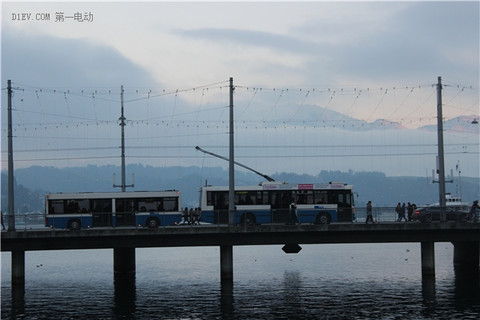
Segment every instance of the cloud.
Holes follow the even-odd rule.
[[[132,101],[125,104],[127,121],[127,146],[129,161],[157,165],[203,165],[203,160],[193,149],[194,145],[225,148],[228,143],[228,94],[226,86],[231,75],[235,81],[235,107],[238,117],[236,136],[240,161],[266,172],[352,168],[356,170],[381,169],[394,174],[415,170],[420,176],[434,161],[435,133],[403,130],[373,132],[357,128],[380,117],[412,128],[429,124],[435,112],[435,88],[431,86],[440,74],[446,81],[455,81],[474,86],[464,91],[451,85],[444,90],[444,117],[478,113],[479,35],[478,2],[350,2],[197,4],[196,3],[85,3],[81,10],[92,11],[96,20],[90,24],[64,24],[10,21],[4,10],[2,36],[2,79],[45,88],[94,89],[115,88],[110,101],[84,96],[15,91],[16,146],[26,153],[17,153],[24,159],[47,159],[62,167],[88,163],[117,163],[119,151],[119,86],[123,85],[128,89],[141,87],[156,90],[155,99],[129,92]],[[478,135],[464,156],[465,170],[478,176]],[[412,152],[421,155],[393,157],[390,146],[406,146],[419,139],[426,140]],[[13,12],[43,10],[41,5],[11,3],[6,7]],[[329,119],[331,109],[359,120]],[[177,94],[161,95],[164,87],[181,91]],[[352,146],[363,145],[366,149],[355,157]],[[456,148],[473,138],[468,137],[454,142]],[[202,86],[223,81],[223,88]],[[53,3],[49,8],[54,12],[64,5]],[[380,159],[369,157],[371,151],[381,154]],[[422,155],[424,144],[429,146],[428,154]],[[74,4],[64,11],[80,10]],[[184,93],[180,89],[199,88]]]
[[[206,40],[216,42],[223,42],[232,43],[239,46],[250,46],[260,48],[267,48],[273,51],[273,52],[278,51],[303,55],[307,54],[312,54],[318,50],[318,45],[312,42],[303,40],[292,36],[262,31],[258,31],[237,29],[201,28],[202,29],[184,30],[178,29],[173,31],[174,34],[199,40]]]
[[[4,83],[8,78],[14,82],[43,87],[62,86],[113,87],[123,85],[136,87],[145,86],[151,86],[155,84],[152,76],[145,70],[126,58],[118,51],[110,47],[93,44],[86,39],[66,39],[43,35],[35,35],[16,30],[3,30],[2,35],[2,76]]]

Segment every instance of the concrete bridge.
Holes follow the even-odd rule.
[[[296,245],[306,244],[363,243],[420,242],[421,249],[422,275],[435,275],[435,265],[434,242],[452,242],[454,246],[454,259],[453,263],[478,268],[480,264],[480,223],[461,222],[423,223],[378,223],[374,224],[354,223],[342,223],[326,225],[303,224],[299,225],[270,224],[249,226],[211,225],[162,227],[157,229],[139,228],[99,228],[74,231],[54,229],[44,229],[9,232],[1,232],[1,251],[12,251],[12,284],[20,284],[25,282],[25,251],[43,250],[96,249],[113,248],[114,274],[135,274],[135,248],[159,247],[220,246],[221,281],[233,279],[233,246],[252,245],[277,245],[285,244],[284,250],[292,254],[300,248]]]

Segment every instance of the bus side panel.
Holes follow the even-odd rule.
[[[272,214],[271,210],[259,210],[251,212],[254,214],[256,221],[257,224],[271,223],[272,221]]]
[[[291,222],[290,210],[288,209],[272,209],[271,216],[271,221],[274,223],[287,223]]]
[[[55,228],[66,229],[67,228],[67,224],[71,217],[63,217],[59,216],[51,217],[47,216],[46,221],[46,226],[49,227]]]
[[[135,218],[135,213],[133,212],[119,212],[115,213],[112,222],[115,224],[113,225],[119,227],[126,226],[134,226],[136,225]]]
[[[162,223],[162,225],[169,226],[174,225],[178,225],[182,219],[182,212],[169,212],[171,213],[166,213],[162,215],[162,216],[164,223]]]
[[[47,216],[46,219],[46,227],[50,227],[62,229],[68,229],[69,227],[69,222],[74,219],[79,220],[80,220],[81,224],[81,228],[83,229],[92,227],[92,217],[90,216],[80,216],[76,217],[68,216],[63,216],[60,215],[56,216]]]
[[[202,213],[201,218],[201,222],[213,224],[228,224],[228,210],[203,210]]]
[[[338,222],[352,222],[352,209],[350,208],[338,208]]]
[[[150,217],[158,220],[160,226],[167,226],[179,224],[182,219],[182,212],[175,211],[177,212],[162,213],[156,212],[137,212],[135,218],[136,226],[143,227],[147,226],[147,221]]]
[[[336,210],[328,210],[327,212],[329,213],[331,218],[331,222],[339,222],[339,218],[338,214]]]
[[[315,223],[318,212],[318,210],[297,210],[297,216],[300,223]]]

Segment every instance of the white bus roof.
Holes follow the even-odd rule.
[[[166,191],[142,191],[120,192],[90,192],[68,193],[57,193],[47,194],[46,197],[48,200],[83,199],[99,199],[122,198],[157,197],[167,197],[180,196],[180,191],[172,190],[168,190]]]
[[[353,189],[353,186],[338,182],[328,183],[321,183],[299,184],[294,184],[275,182],[266,182],[259,185],[249,186],[235,186],[235,191],[251,191],[274,190],[334,190]],[[227,186],[206,186],[208,187],[201,187],[208,190],[217,191],[226,191],[230,188]]]

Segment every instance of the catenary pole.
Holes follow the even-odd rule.
[[[441,78],[439,75],[437,86],[437,119],[438,153],[438,163],[439,185],[439,203],[441,210],[440,221],[446,221],[446,200],[445,196],[446,192],[445,187],[445,176],[444,153],[443,130],[442,102],[442,87]]]
[[[235,197],[234,184],[234,123],[233,100],[233,94],[234,88],[233,83],[233,79],[231,76],[230,80],[230,105],[229,107],[230,111],[229,124],[230,128],[229,133],[229,205],[228,209],[229,209],[228,221],[230,225],[233,225],[235,221],[235,205],[234,201]]]
[[[125,125],[124,108],[124,93],[123,84],[121,87],[121,116],[119,120],[120,120],[121,132],[121,176],[122,174],[121,181],[121,188],[122,192],[126,192],[125,171],[125,145],[124,128],[126,124]]]
[[[123,84],[121,87],[121,91],[120,95],[121,99],[121,115],[119,119],[119,124],[121,127],[121,180],[121,184],[116,186],[115,182],[115,178],[114,181],[113,187],[120,187],[122,192],[125,192],[127,187],[134,187],[133,178],[133,174],[132,177],[132,184],[128,185],[126,185],[126,177],[125,173],[126,169],[125,162],[125,136],[124,129],[126,125],[124,113],[124,91]]]
[[[8,102],[7,100],[8,126],[8,212],[8,231],[15,231],[14,201],[14,175],[13,152],[13,146],[12,123],[12,93],[11,80],[7,80]]]

